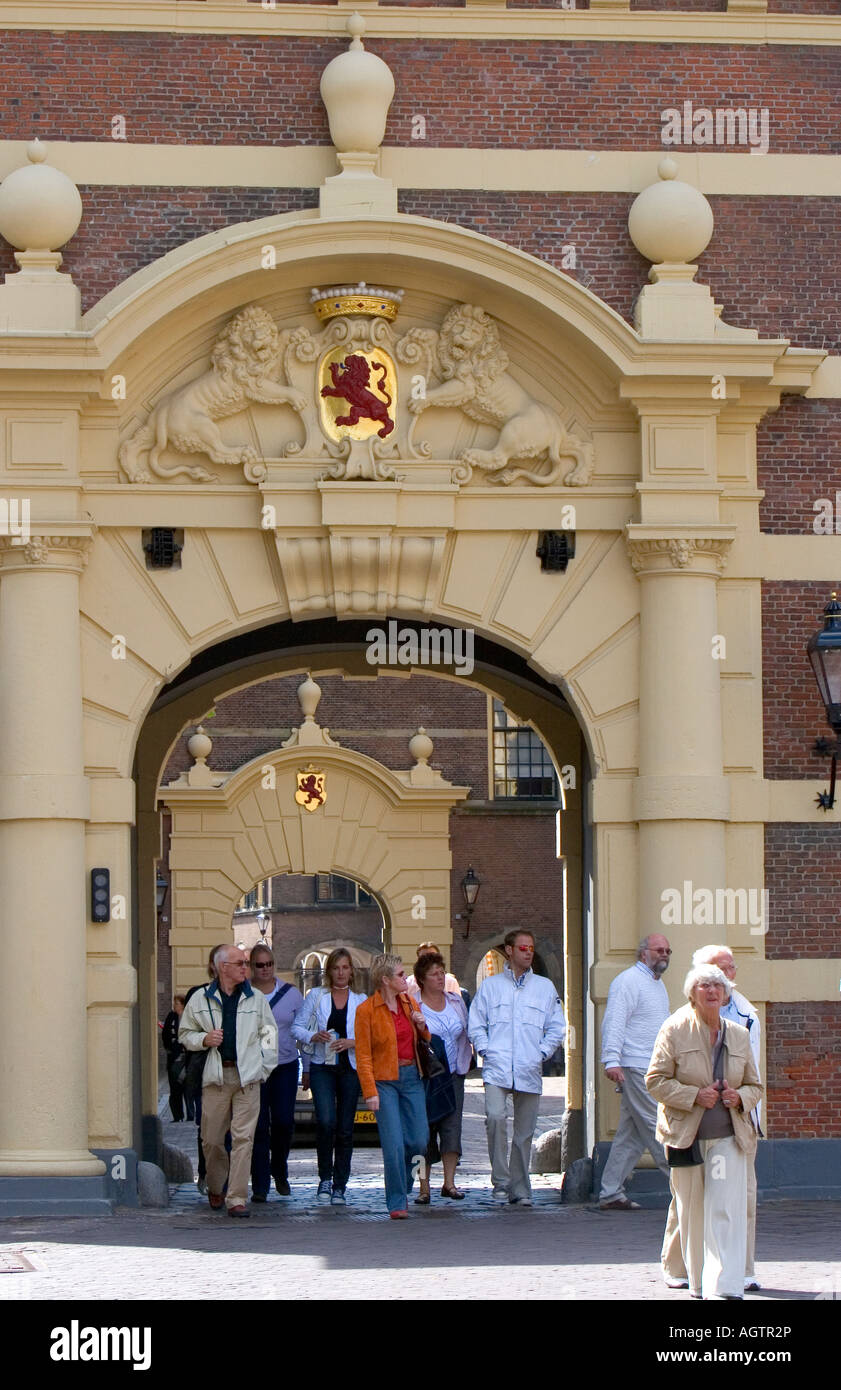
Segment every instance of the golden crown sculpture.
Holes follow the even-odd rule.
[[[361,315],[383,318],[392,322],[396,317],[404,294],[403,290],[387,289],[368,285],[362,280],[356,286],[332,287],[324,289],[312,288],[310,301],[317,318],[322,322],[338,316]]]

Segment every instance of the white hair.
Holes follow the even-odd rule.
[[[722,944],[712,944],[700,948],[693,953],[692,962],[693,969],[702,965],[712,963],[715,958],[722,953],[728,955],[734,960],[732,949],[727,946]]]
[[[711,982],[721,985],[724,989],[724,1003],[728,1002],[731,996],[732,990],[731,983],[719,968],[710,964],[703,964],[694,967],[689,971],[684,981],[683,992],[686,999],[692,1003],[691,995],[699,984]]]
[[[212,960],[214,969],[218,971],[218,967],[225,952],[224,961],[227,962],[227,952],[233,948],[230,942],[219,946],[213,953]]]

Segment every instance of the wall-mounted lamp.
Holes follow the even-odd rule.
[[[469,934],[472,916],[481,885],[481,882],[475,873],[471,864],[461,882],[461,887],[465,905],[463,914],[467,920],[466,928],[461,939],[466,940]]]
[[[158,913],[162,912],[169,886],[167,879],[164,877],[159,869],[156,875],[156,905]]]
[[[261,944],[265,945],[268,928],[270,924],[270,915],[262,910],[257,913],[256,920],[260,934]]]
[[[828,792],[818,793],[816,800],[819,807],[825,810],[833,809],[835,802],[836,765],[841,746],[841,604],[837,600],[837,595],[833,592],[829,602],[824,609],[824,627],[810,638],[807,647],[807,653],[811,662],[825,708],[827,719],[835,735],[835,741],[820,738],[815,745],[815,752],[824,755],[831,754],[830,788]]]

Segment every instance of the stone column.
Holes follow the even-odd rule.
[[[57,528],[66,534],[35,536],[24,546],[0,537],[0,880],[4,888],[0,947],[3,959],[4,998],[0,1018],[0,1052],[3,1056],[0,1119],[0,1199],[13,1189],[34,1193],[36,1186],[5,1181],[16,1179],[49,1179],[50,1200],[68,1192],[61,1178],[95,1178],[105,1167],[88,1149],[86,985],[85,965],[87,905],[84,833],[90,802],[83,761],[79,599],[79,578],[91,539],[91,527],[71,523]],[[18,1211],[28,1210],[26,1201],[17,1203]]]
[[[629,557],[641,583],[640,704],[639,775],[634,786],[634,814],[639,826],[640,900],[639,937],[658,931],[670,937],[674,955],[668,982],[673,1004],[681,1003],[680,986],[693,950],[716,934],[710,925],[694,925],[691,920],[675,925],[663,924],[663,891],[676,888],[683,897],[685,883],[714,892],[726,884],[725,823],[729,815],[729,784],[723,774],[720,669],[715,643],[718,632],[716,583],[732,539],[732,528],[721,526],[656,527],[632,525],[627,528]]]

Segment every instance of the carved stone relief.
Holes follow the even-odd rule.
[[[323,325],[315,333],[305,326],[280,329],[265,309],[252,305],[233,316],[212,349],[210,368],[197,379],[164,397],[120,448],[119,459],[129,483],[143,483],[185,475],[200,483],[218,477],[196,460],[165,464],[162,453],[205,455],[215,464],[242,466],[246,480],[259,483],[267,476],[266,462],[314,465],[313,476],[331,480],[394,480],[412,475],[395,471],[395,465],[442,465],[444,480],[466,485],[476,471],[494,483],[585,486],[594,469],[594,446],[571,432],[555,410],[532,396],[511,372],[496,321],[480,306],[462,304],[450,309],[439,330],[418,327],[397,338],[393,325],[402,291],[371,291],[363,286],[313,294],[314,308]],[[285,407],[276,458],[262,457],[252,421],[245,419],[237,443],[224,440],[218,423],[256,406]],[[423,414],[432,407],[457,412],[475,425],[494,428],[498,434],[490,447],[459,447],[456,437],[465,425],[457,417],[442,428],[449,443],[441,454],[442,426],[437,427],[437,447],[421,436]]]

